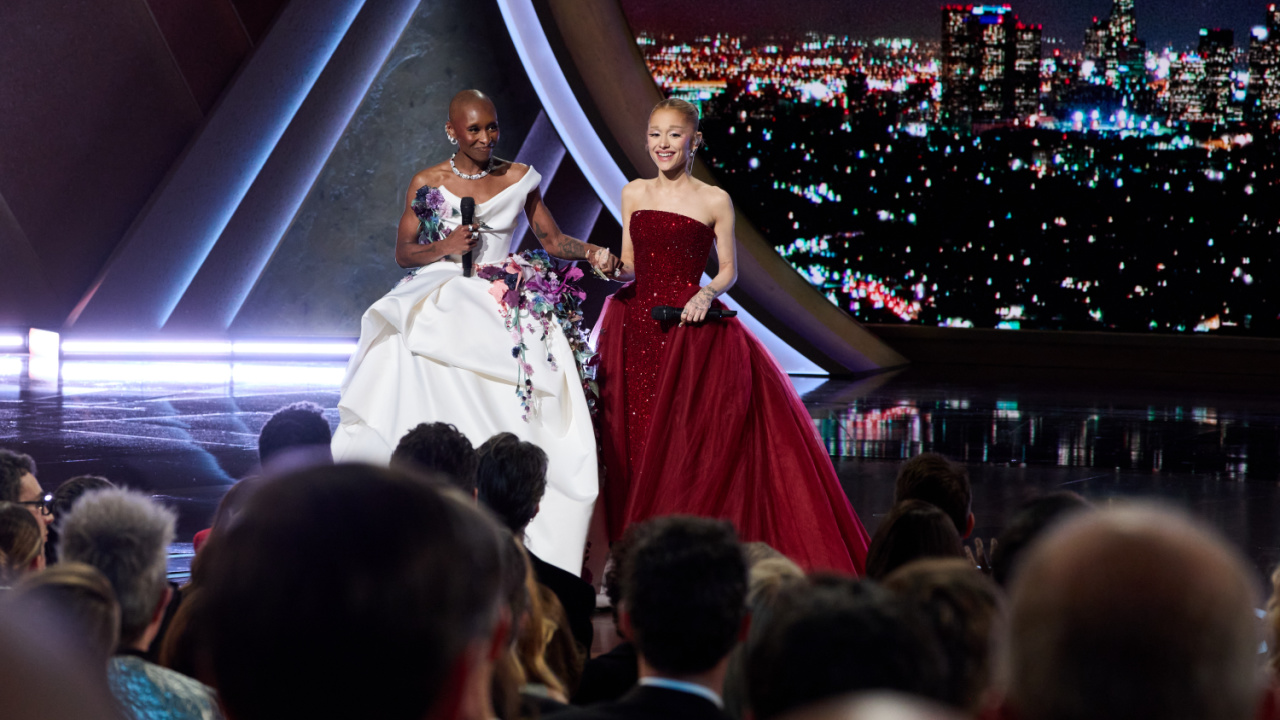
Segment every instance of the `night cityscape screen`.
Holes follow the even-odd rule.
[[[693,13],[674,0],[622,0],[652,75],[666,94],[696,102],[703,109],[704,159],[772,246],[832,302],[863,322],[985,328],[1280,335],[1276,248],[1280,209],[1276,155],[1280,142],[1280,10],[1272,3],[1211,2],[1209,16],[1171,15],[1176,5],[1135,0],[1108,0],[1096,16],[1076,17],[1099,3],[1040,0],[1021,5],[928,4],[910,24],[885,21],[887,2],[774,3],[706,1]],[[767,13],[786,13],[786,22],[772,22]],[[891,36],[875,30],[906,28]]]

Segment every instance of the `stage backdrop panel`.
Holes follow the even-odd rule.
[[[370,304],[392,287],[404,273],[393,260],[396,231],[409,181],[416,172],[449,157],[454,150],[444,133],[448,101],[460,89],[477,88],[491,95],[497,102],[502,133],[497,155],[514,159],[541,107],[502,24],[496,3],[462,0],[422,3],[391,53],[233,323],[230,331],[237,335],[274,336],[358,335],[360,317]]]

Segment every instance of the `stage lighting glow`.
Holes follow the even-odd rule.
[[[254,363],[237,363],[232,366],[232,381],[238,385],[249,386],[260,386],[319,387],[336,390],[341,384],[345,376],[346,368],[345,363],[328,365],[322,364],[305,365]]]
[[[56,332],[32,328],[29,332],[28,343],[29,355],[45,359],[51,358],[55,360],[60,356],[60,335]]]
[[[20,356],[4,356],[0,358],[0,377],[15,377],[20,376],[23,372],[23,358]]]
[[[171,385],[224,384],[230,382],[232,374],[230,363],[202,361],[183,362],[165,361],[106,362],[100,361],[78,360],[63,363],[61,371],[65,394],[72,394],[73,390],[66,385],[70,383],[129,382],[145,385]]]
[[[312,343],[292,342],[234,341],[232,349],[234,354],[240,356],[246,355],[299,356],[348,357],[353,353],[357,346],[357,342],[318,342]]]
[[[22,349],[25,344],[25,339],[21,334],[15,333],[0,333],[0,350],[13,350]]]
[[[62,353],[67,356],[140,356],[227,357],[231,355],[232,345],[229,341],[156,341],[152,340],[138,341],[103,340],[65,340],[62,344]]]
[[[221,358],[265,356],[276,357],[338,358],[346,360],[356,348],[356,342],[348,340],[295,341],[227,340],[64,340],[62,344],[62,351],[65,356],[130,357],[188,357]]]

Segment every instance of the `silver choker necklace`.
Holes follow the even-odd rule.
[[[492,157],[485,168],[477,174],[466,174],[462,172],[457,168],[453,156],[449,161],[453,173],[459,177],[466,180],[475,180],[480,179],[488,175],[494,165]]]

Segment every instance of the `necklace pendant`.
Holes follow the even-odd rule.
[[[488,175],[493,166],[493,160],[491,157],[485,168],[478,173],[474,174],[466,174],[460,171],[456,166],[454,158],[452,155],[449,161],[453,173],[459,177],[466,180],[478,180]]]

